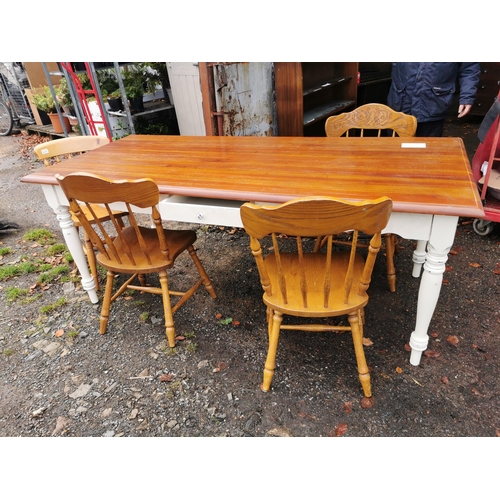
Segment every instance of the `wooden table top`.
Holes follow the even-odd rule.
[[[268,202],[282,202],[297,197],[315,195],[332,196],[356,201],[376,198],[384,195],[393,199],[393,210],[397,212],[424,213],[470,217],[485,217],[462,138],[335,138],[313,137],[155,136],[131,135],[98,149],[37,171],[22,178],[21,182],[57,185],[54,175],[82,171],[94,173],[114,179],[152,178],[159,186],[161,193],[208,198]],[[402,144],[425,144],[426,147],[402,148]]]

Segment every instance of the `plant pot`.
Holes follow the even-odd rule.
[[[138,98],[129,98],[129,102],[130,108],[131,113],[136,113],[144,111],[144,109],[143,96],[142,96]]]
[[[48,113],[48,115],[54,130],[54,133],[58,133],[59,134],[63,133],[63,127],[60,121],[58,113]],[[71,129],[70,124],[68,118],[63,116],[64,125],[68,133]]]
[[[114,111],[117,112],[122,110],[123,108],[123,102],[121,97],[116,97],[118,98],[108,98],[108,102],[110,111]]]

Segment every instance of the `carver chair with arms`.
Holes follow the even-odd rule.
[[[42,143],[34,147],[34,152],[39,160],[43,160],[45,166],[50,166],[50,160],[58,162],[76,155],[80,155],[86,152],[102,147],[110,142],[108,138],[97,136],[80,136],[58,139]],[[96,261],[93,247],[87,233],[83,230],[83,238],[84,242],[83,247],[87,258],[91,273],[94,279],[96,290],[99,290],[99,282]],[[93,206],[93,213],[101,222],[110,221],[109,217],[106,211],[101,207],[97,206]],[[128,215],[126,212],[114,211],[114,215],[121,223],[121,218]],[[77,217],[72,213],[72,219],[75,226],[80,228],[80,223]],[[91,215],[87,210],[87,216]]]
[[[89,236],[92,243],[97,249],[97,262],[108,271],[100,320],[100,333],[104,334],[107,327],[111,304],[127,289],[138,290],[162,296],[167,340],[170,347],[175,347],[175,330],[173,316],[176,310],[190,298],[202,284],[213,298],[217,296],[192,244],[196,241],[196,232],[189,230],[170,230],[162,228],[162,220],[157,206],[159,202],[159,187],[150,179],[112,181],[100,176],[83,173],[74,173],[64,177],[55,175],[69,202],[72,210]],[[170,290],[166,271],[173,268],[176,258],[186,251],[188,252],[197,270],[199,278],[188,290],[183,292]],[[104,206],[116,235],[111,234],[100,220],[93,213],[93,204],[100,204]],[[110,207],[111,203],[124,203],[128,212],[127,223],[121,226]],[[148,228],[139,225],[133,212],[133,206],[151,213],[151,223]],[[146,286],[144,276],[153,273],[159,274],[160,287]],[[114,278],[117,273],[130,276],[113,295]],[[178,297],[177,302],[172,307],[170,295]],[[136,278],[140,281],[138,285],[132,284]],[[87,217],[87,211],[92,215],[92,219]],[[87,210],[81,210],[83,205]]]
[[[352,111],[329,117],[326,121],[325,126],[325,130],[327,137],[334,137],[349,136],[351,132],[359,133],[360,137],[365,136],[365,130],[376,131],[379,138],[384,130],[392,131],[392,137],[414,137],[417,127],[417,121],[415,117],[401,112],[396,112],[389,107],[382,104],[374,103],[360,106]],[[387,278],[390,291],[395,293],[396,287],[396,273],[394,263],[394,253],[397,248],[397,241],[395,235],[389,233],[384,235],[386,256]]]
[[[351,331],[360,381],[365,397],[371,397],[371,384],[363,348],[364,308],[368,302],[368,289],[376,257],[381,244],[381,232],[388,222],[392,208],[392,201],[387,197],[365,202],[349,202],[327,197],[308,197],[293,200],[277,206],[265,206],[246,203],[241,206],[240,213],[244,228],[250,237],[250,248],[255,259],[264,293],[263,300],[267,308],[268,336],[269,344],[261,389],[266,392],[270,388],[275,369],[278,340],[281,330],[320,331]],[[328,318],[348,315],[349,326],[333,325],[324,323],[306,324],[285,324],[282,319],[286,315],[308,318]],[[353,232],[352,244],[348,247],[335,248],[335,235],[349,230]],[[361,232],[372,235],[366,258],[357,249],[358,232]],[[326,243],[321,251],[313,252],[314,240],[319,236],[326,236]],[[265,256],[261,241],[270,235],[272,250]],[[284,245],[296,244],[296,248],[280,249]],[[279,238],[284,234],[289,238]]]

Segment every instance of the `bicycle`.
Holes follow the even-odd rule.
[[[8,136],[11,132],[13,127],[14,121],[7,105],[3,100],[0,100],[0,136]]]
[[[14,63],[7,65],[9,63],[0,63],[0,136],[6,136],[10,134],[15,127],[18,128],[23,125],[36,123],[26,98],[23,87],[14,70],[14,65],[19,63]]]

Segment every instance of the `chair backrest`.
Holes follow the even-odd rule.
[[[349,136],[349,130],[360,130],[360,135],[364,136],[364,130],[378,130],[378,137],[380,137],[382,130],[392,130],[392,136],[411,137],[415,135],[417,127],[417,121],[415,117],[401,112],[396,112],[386,105],[374,103],[375,104],[365,104],[349,112],[329,117],[325,124],[325,130],[327,137],[339,137],[343,135]]]
[[[110,140],[108,138],[99,136],[78,136],[58,139],[42,143],[34,147],[34,153],[36,154],[37,158],[43,160],[45,165],[49,166],[49,159],[54,159],[58,162],[60,162],[62,157],[68,158],[74,155],[83,153],[100,147],[104,145],[109,144]]]
[[[343,280],[343,292],[342,304],[348,304],[351,291],[359,295],[364,295],[369,285],[376,255],[380,247],[382,229],[387,225],[392,209],[392,201],[386,197],[364,202],[350,202],[328,197],[307,197],[293,200],[277,206],[265,206],[246,203],[241,206],[240,213],[245,231],[249,234],[251,249],[256,261],[265,295],[270,296],[279,293],[285,304],[294,292],[287,285],[288,280],[282,264],[285,260],[280,244],[290,245],[290,238],[279,238],[280,234],[296,237],[298,261],[293,273],[299,277],[302,306],[305,310],[308,306],[308,295],[313,292],[317,294],[319,286],[323,307],[329,307],[331,284],[331,269],[336,235],[346,231],[352,231],[352,243],[345,271],[339,279]],[[356,257],[359,231],[372,236],[362,275],[357,283],[354,282],[354,264]],[[260,240],[269,235],[272,237],[273,263],[276,266],[278,289],[273,291]],[[314,239],[319,236],[327,236],[326,253],[313,253]],[[305,243],[311,237],[309,253]],[[309,269],[306,265],[309,258]],[[311,261],[313,266],[311,273]]]
[[[159,202],[159,189],[154,181],[146,178],[132,181],[122,180],[114,181],[97,175],[80,172],[63,176],[56,174],[57,179],[70,204],[70,210],[74,213],[89,236],[94,246],[111,262],[136,266],[145,263],[151,265],[150,249],[133,212],[132,205],[144,209],[151,208],[151,217],[156,229],[155,239],[159,248],[161,256],[165,262],[171,262],[168,245],[162,226],[162,220],[157,206]],[[120,224],[109,204],[118,202],[125,203],[128,213],[128,224],[124,221]],[[111,225],[101,222],[94,212],[93,204],[103,205],[107,212]],[[93,226],[86,215],[90,214],[95,221]],[[149,228],[149,232],[155,231]]]

